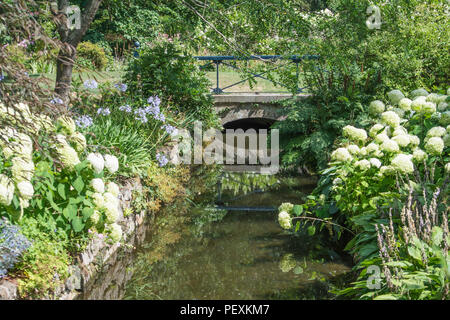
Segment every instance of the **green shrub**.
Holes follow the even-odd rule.
[[[151,47],[144,47],[139,52],[139,58],[132,59],[129,64],[123,81],[127,83],[130,93],[136,96],[148,97],[152,95],[158,95],[163,102],[162,106],[176,114],[182,113],[187,117],[202,121],[205,127],[212,127],[218,124],[217,119],[212,110],[213,103],[212,99],[208,94],[210,90],[210,83],[204,74],[196,65],[194,60],[179,44],[168,42],[160,42]]]
[[[330,232],[340,235],[345,225],[356,236],[345,246],[358,263],[356,268],[364,268],[360,276],[366,280],[366,269],[370,263],[381,265],[385,268],[392,267],[401,267],[405,277],[397,279],[396,285],[389,284],[390,279],[386,276],[384,289],[364,296],[373,297],[391,292],[396,293],[389,298],[400,298],[399,293],[404,293],[406,298],[429,298],[441,295],[448,284],[448,278],[434,278],[433,273],[445,273],[447,267],[440,257],[447,254],[448,247],[433,245],[430,241],[432,234],[432,227],[440,227],[443,234],[439,243],[448,236],[448,210],[447,206],[450,151],[450,128],[446,118],[441,115],[448,111],[448,95],[430,94],[423,90],[416,90],[409,95],[412,101],[406,98],[399,90],[388,92],[389,105],[379,101],[370,104],[373,116],[372,125],[368,131],[348,125],[343,128],[343,134],[336,149],[331,155],[331,160],[328,166],[323,172],[316,189],[303,206],[293,210],[291,214],[298,223],[312,218],[313,224],[317,224],[319,218],[321,227],[327,226]],[[403,216],[406,212],[401,209],[413,211],[420,205],[427,206],[431,203],[431,207],[419,210],[423,216],[412,215],[421,230],[415,245],[425,250],[424,256],[428,255],[429,267],[423,260],[421,265],[411,257],[411,250],[404,234],[407,226]],[[380,234],[377,228],[388,226],[396,242],[388,245],[399,249],[392,253],[392,257],[399,265],[389,264],[379,259],[380,252],[384,252],[379,241]],[[423,276],[419,282],[425,281],[427,277],[433,280],[431,286],[408,282],[409,278]],[[357,292],[363,285],[361,281],[354,288],[341,292],[362,295],[368,291]],[[410,201],[411,197],[416,204],[412,207]],[[427,224],[429,219],[433,219],[428,229]],[[432,272],[431,264],[437,269]],[[440,187],[440,194],[434,192]],[[422,232],[426,227],[427,233]]]
[[[108,59],[104,49],[96,44],[89,42],[81,42],[77,47],[77,63],[85,67],[91,67],[97,70],[104,70],[108,63]]]
[[[344,97],[339,97],[337,101],[329,101],[320,96],[315,96],[302,100],[288,100],[282,103],[284,107],[280,112],[287,117],[285,120],[277,123],[272,127],[279,129],[280,135],[281,163],[284,168],[295,167],[307,167],[311,172],[325,167],[335,139],[340,135],[341,130],[346,124],[351,123],[366,124],[368,120],[360,102],[358,100],[367,101],[368,97],[355,97],[355,103]]]

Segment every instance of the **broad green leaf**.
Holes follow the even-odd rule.
[[[303,269],[301,266],[298,266],[293,269],[294,274],[302,274],[304,270]]]
[[[76,180],[72,184],[75,189],[78,193],[82,193],[81,192],[83,189],[85,185],[82,178],[79,175]]]
[[[74,219],[72,219],[72,225],[73,229],[75,232],[79,232],[83,230],[84,226],[80,217],[74,217]]]
[[[294,205],[293,208],[293,213],[297,216],[301,215],[303,211],[303,206],[301,205]]]
[[[65,185],[61,183],[59,183],[57,187],[57,191],[60,196],[65,200],[66,200],[65,187]]]
[[[314,235],[316,230],[315,226],[309,226],[307,229],[308,233],[310,236]]]

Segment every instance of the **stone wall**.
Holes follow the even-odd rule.
[[[142,187],[139,180],[132,180],[120,187],[120,217],[118,223],[122,226],[123,232],[123,242],[112,244],[108,244],[105,238],[99,235],[95,235],[93,239],[89,242],[85,250],[77,256],[73,264],[68,267],[70,276],[65,280],[64,284],[60,287],[50,296],[43,297],[43,299],[58,299],[62,300],[83,299],[117,299],[121,298],[125,284],[131,275],[126,267],[132,258],[134,249],[144,241],[146,232],[148,228],[146,215],[145,211],[134,213],[125,218],[122,213],[131,206],[132,194],[135,190],[140,191]],[[0,300],[11,300],[18,299],[18,292],[16,280],[0,280]]]

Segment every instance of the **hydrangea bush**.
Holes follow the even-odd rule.
[[[280,225],[286,229],[298,228],[300,223],[296,216],[312,220],[312,226],[318,221],[324,222],[320,227],[327,227],[331,235],[338,238],[347,226],[356,236],[347,245],[346,249],[352,253],[358,263],[357,268],[367,266],[366,262],[377,257],[381,249],[377,244],[377,234],[376,225],[385,225],[390,222],[385,215],[380,215],[380,208],[391,208],[395,206],[403,207],[411,187],[423,201],[428,201],[425,195],[425,190],[433,190],[438,187],[442,189],[442,194],[448,196],[447,184],[450,171],[450,148],[449,95],[430,93],[423,89],[417,89],[408,94],[395,90],[388,93],[386,101],[377,100],[370,103],[367,110],[373,118],[371,125],[364,129],[348,125],[343,128],[342,138],[331,155],[328,167],[323,171],[314,195],[308,196],[306,203],[302,205],[302,210],[280,210],[279,219]],[[448,214],[445,199],[435,207],[436,212]],[[397,233],[398,216],[393,216],[393,227]],[[445,231],[445,226],[439,226]],[[448,236],[444,233],[444,239]],[[444,251],[448,251],[447,245]]]
[[[30,121],[41,119],[31,127],[7,126],[0,128],[3,138],[0,142],[1,167],[0,180],[0,204],[3,214],[7,214],[11,220],[19,220],[24,215],[45,217],[48,221],[44,227],[51,231],[57,228],[62,229],[69,238],[86,234],[89,229],[109,234],[114,242],[121,239],[121,228],[116,223],[119,217],[118,186],[106,180],[117,172],[119,165],[117,157],[110,154],[88,153],[86,149],[86,137],[78,131],[75,121],[68,115],[59,116],[54,123],[44,116],[32,115],[26,104],[21,104],[21,108],[25,117]],[[1,118],[8,120],[9,112],[0,104]],[[31,138],[29,128],[33,128],[38,144]],[[40,150],[36,150],[39,144]]]

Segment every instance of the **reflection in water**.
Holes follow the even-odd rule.
[[[328,292],[329,283],[341,281],[342,275],[349,271],[349,265],[343,262],[334,251],[323,246],[318,240],[301,233],[293,235],[278,226],[276,212],[245,212],[241,211],[223,212],[207,209],[191,210],[187,216],[177,215],[181,207],[174,207],[158,221],[159,232],[153,235],[141,249],[134,262],[133,275],[126,287],[125,299],[324,299],[332,297]],[[276,206],[286,201],[298,202],[302,193],[309,193],[313,187],[304,186],[302,190],[296,190],[290,185],[299,185],[289,180],[281,181],[273,191],[262,193],[254,193],[227,204],[235,206]],[[188,217],[192,217],[190,223],[186,223]]]

